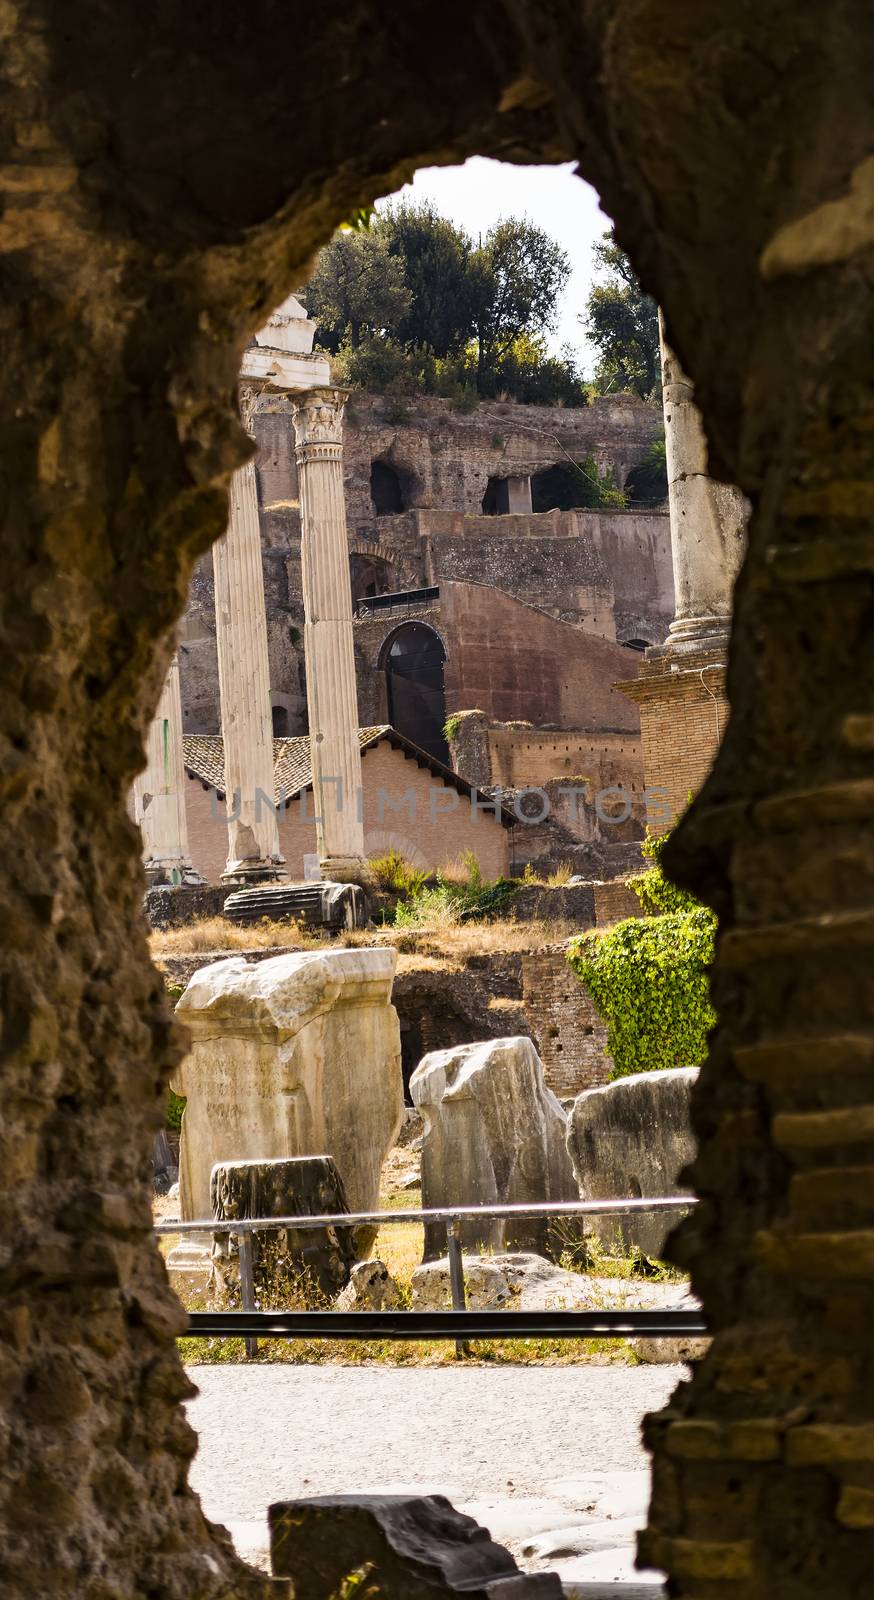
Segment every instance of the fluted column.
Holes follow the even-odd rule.
[[[361,807],[362,783],[351,595],[342,464],[342,425],[347,391],[325,386],[292,396],[301,511],[307,693],[317,826],[317,845],[324,877],[340,881],[368,881]]]
[[[672,550],[676,602],[675,619],[670,628],[669,645],[704,642],[713,635],[728,633],[732,607],[732,592],[745,550],[746,501],[738,489],[708,476],[706,440],[691,383],[665,339],[661,312],[659,318],[663,379],[663,401]]]
[[[147,875],[152,883],[191,884],[203,881],[192,866],[189,850],[185,801],[185,775],[183,757],[181,701],[178,656],[174,654],[165,681],[160,700],[146,738],[147,765],[133,785],[133,806],[135,819],[141,830],[143,841],[143,859]]]
[[[259,520],[254,462],[250,460],[233,474],[229,491],[227,532],[213,548],[217,650],[228,821],[229,847],[224,879],[258,880],[286,878],[274,805],[274,761],[266,618]]]

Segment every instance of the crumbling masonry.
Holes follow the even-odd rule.
[[[179,1405],[188,1388],[172,1341],[184,1322],[149,1234],[149,1154],[168,1074],[183,1048],[144,942],[140,842],[124,804],[169,664],[171,635],[194,560],[224,529],[228,479],[250,449],[232,403],[242,347],[343,216],[427,162],[476,153],[540,161],[579,158],[666,319],[669,341],[695,385],[715,472],[752,500],[749,552],[737,589],[728,683],[733,713],[717,765],[672,846],[670,867],[720,911],[715,997],[723,1018],[695,1094],[697,1211],[677,1239],[716,1334],[711,1352],[649,1431],[656,1471],[646,1557],[667,1565],[676,1595],[800,1600],[866,1595],[874,1562],[874,1397],[869,1337],[874,1306],[872,883],[872,600],[871,13],[861,0],[799,0],[791,7],[586,3],[489,0],[477,6],[351,4],[336,21],[293,4],[159,8],[78,0],[10,0],[3,10],[2,421],[2,840],[3,1241],[0,1286],[2,1590],[16,1600],[215,1600],[275,1593],[204,1520],[185,1478],[194,1442]]]

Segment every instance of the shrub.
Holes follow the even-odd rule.
[[[630,882],[649,916],[625,920],[605,932],[591,931],[572,941],[568,951],[568,962],[588,989],[608,1028],[608,1047],[613,1060],[612,1079],[637,1072],[698,1065],[706,1056],[708,1035],[716,1019],[709,997],[709,968],[713,959],[716,925],[716,914],[665,878],[659,865],[666,837],[646,839],[643,849],[655,866]]]
[[[165,1125],[168,1131],[180,1132],[182,1115],[187,1102],[186,1097],[178,1095],[168,1087],[167,1094],[167,1102],[165,1120]]]
[[[369,864],[377,887],[384,892],[399,895],[406,899],[414,898],[421,893],[428,878],[428,871],[415,867],[393,847],[384,855],[372,858]]]

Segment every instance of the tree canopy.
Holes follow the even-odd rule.
[[[618,244],[611,229],[593,249],[596,265],[606,276],[605,281],[594,284],[588,296],[585,316],[581,318],[588,336],[599,353],[595,378],[596,388],[603,393],[621,390],[632,391],[644,399],[656,398],[660,392],[660,361],[657,306],[655,300],[643,292],[628,256]]]
[[[305,295],[308,308],[319,324],[315,343],[338,357],[338,374],[355,386],[477,397],[507,396],[531,403],[585,405],[588,397],[571,351],[549,355],[544,336],[555,328],[559,300],[570,274],[570,262],[560,246],[527,218],[503,219],[479,243],[428,204],[404,203],[361,216],[352,228],[341,230],[320,254]]]

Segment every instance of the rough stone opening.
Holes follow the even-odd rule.
[[[582,468],[575,466],[569,462],[562,461],[532,475],[531,484],[532,509],[536,512],[584,508],[597,500],[597,485],[588,480]]]
[[[401,475],[390,463],[382,460],[374,460],[371,465],[370,479],[371,497],[374,513],[378,517],[400,514],[408,508]]]
[[[192,562],[223,532],[228,477],[249,450],[230,402],[241,348],[334,227],[424,154],[449,161],[478,150],[543,161],[579,156],[665,317],[704,414],[711,468],[754,502],[749,555],[738,592],[729,680],[733,714],[718,763],[669,848],[672,871],[718,909],[723,925],[713,984],[721,1019],[695,1093],[695,1186],[706,1202],[671,1245],[692,1271],[716,1336],[711,1353],[646,1432],[657,1462],[646,1558],[670,1570],[673,1592],[862,1596],[870,1585],[872,1542],[870,1325],[871,1263],[870,704],[871,312],[864,196],[872,130],[865,7],[804,5],[726,22],[724,5],[635,8],[635,27],[618,28],[612,8],[491,5],[475,20],[445,4],[384,28],[367,8],[305,39],[300,16],[257,1],[205,41],[196,7],[154,19],[125,8],[112,26],[88,3],[70,31],[52,3],[24,3],[6,86],[3,427],[5,577],[15,601],[3,623],[4,1112],[3,1412],[9,1440],[0,1486],[9,1533],[2,1576],[10,1596],[182,1600],[270,1593],[204,1520],[185,1478],[194,1443],[178,1405],[189,1388],[172,1343],[184,1324],[149,1236],[148,1154],[169,1071],[183,1047],[145,948],[139,842],[123,808],[165,674]],[[316,108],[305,118],[288,90],[288,55],[300,49]]]

